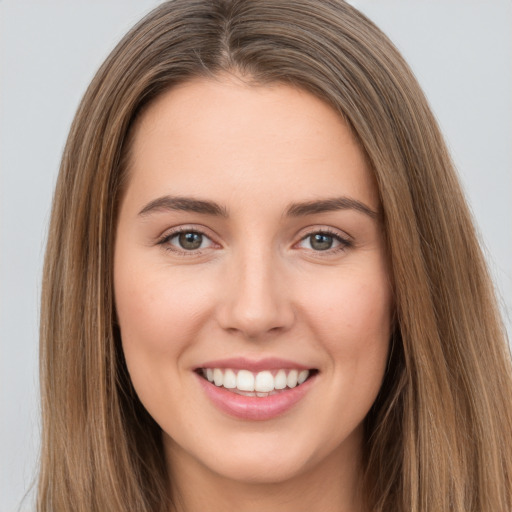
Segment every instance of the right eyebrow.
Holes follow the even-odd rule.
[[[145,216],[155,212],[170,211],[184,211],[216,216],[228,217],[227,210],[222,206],[212,201],[206,200],[201,200],[188,197],[166,195],[158,198],[150,202],[139,212],[138,216]]]

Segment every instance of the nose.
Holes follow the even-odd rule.
[[[248,251],[250,253],[235,258],[229,263],[225,276],[222,297],[219,297],[218,320],[221,327],[229,332],[239,334],[249,339],[263,338],[290,329],[295,319],[295,315],[291,298],[291,290],[278,263],[277,258],[270,253],[264,254]]]

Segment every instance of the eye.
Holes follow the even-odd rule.
[[[211,239],[203,233],[190,229],[188,230],[181,230],[167,235],[158,242],[162,245],[168,250],[178,252],[192,252],[211,247],[213,243]]]
[[[307,239],[312,249],[320,251],[331,249],[335,241],[334,237],[331,235],[323,233],[315,233],[317,234],[310,235]]]
[[[344,250],[351,245],[350,241],[337,234],[326,231],[318,231],[320,232],[310,233],[299,242],[299,247],[317,252],[332,251]]]
[[[180,247],[186,250],[196,250],[200,248],[203,244],[203,236],[201,233],[193,232],[184,232],[178,234],[171,238],[169,242],[172,243],[173,240],[177,240],[176,241]]]

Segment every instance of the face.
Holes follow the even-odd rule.
[[[117,230],[114,267],[115,299],[127,367],[140,400],[162,429],[168,462],[178,467],[195,467],[220,478],[249,482],[278,482],[326,467],[354,463],[361,454],[362,423],[380,388],[387,360],[392,301],[376,186],[363,154],[344,122],[331,108],[308,93],[283,85],[258,87],[245,85],[233,79],[198,79],[169,90],[147,109],[137,124],[133,141],[128,184],[121,206]]]

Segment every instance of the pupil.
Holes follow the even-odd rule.
[[[179,242],[181,247],[188,250],[192,250],[197,249],[201,246],[202,242],[202,235],[198,233],[190,232],[185,233],[180,233],[179,238]]]
[[[333,237],[329,235],[323,234],[316,234],[311,236],[311,245],[313,249],[321,251],[323,250],[327,250],[331,248],[333,243]]]

